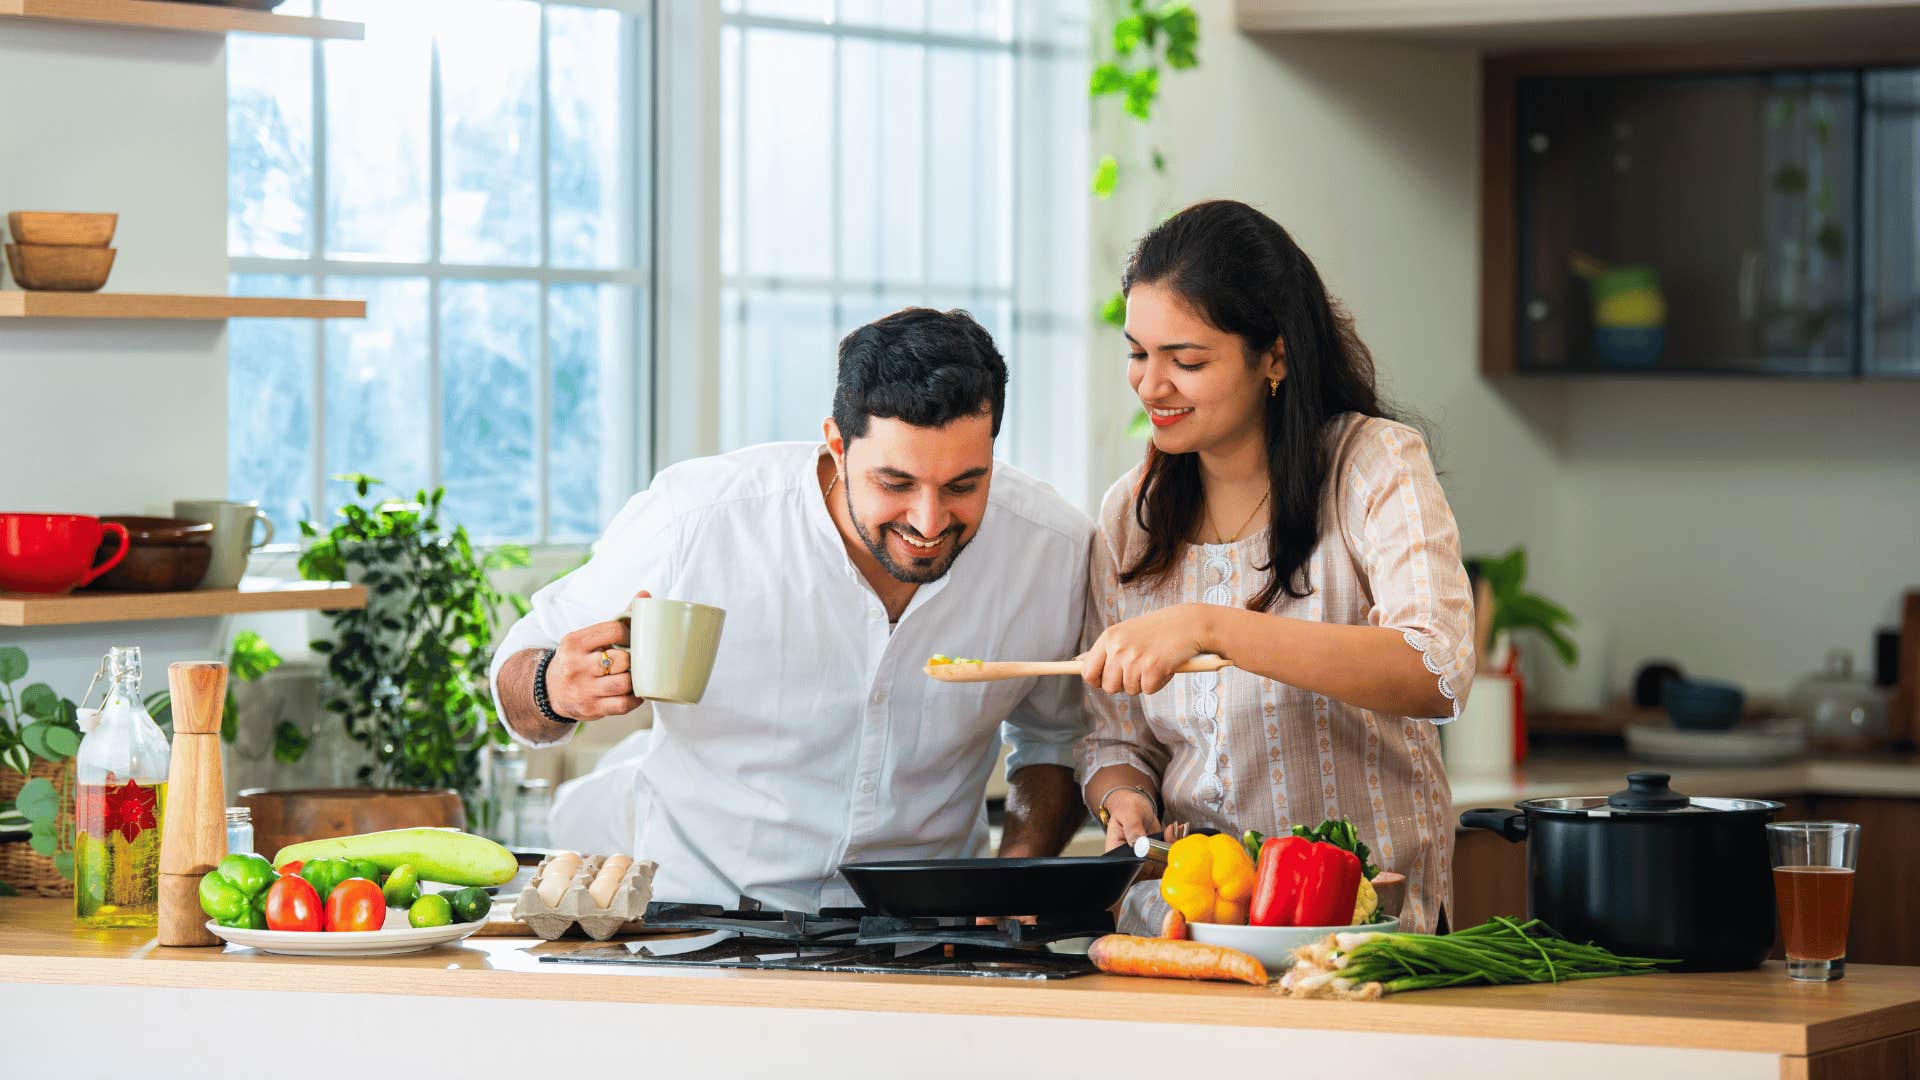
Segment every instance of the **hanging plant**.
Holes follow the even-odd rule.
[[[1153,4],[1145,0],[1126,0],[1111,35],[1111,58],[1092,69],[1089,95],[1097,102],[1104,97],[1118,97],[1124,113],[1143,125],[1151,122],[1153,106],[1159,95],[1163,68],[1178,71],[1198,67],[1198,16],[1187,3],[1174,1]],[[1116,154],[1102,154],[1095,166],[1091,186],[1096,199],[1110,200],[1126,175]],[[1116,290],[1100,304],[1100,320],[1119,329],[1125,322],[1125,296]],[[1168,162],[1158,147],[1149,147],[1147,161],[1154,173],[1165,174]],[[1128,428],[1131,437],[1145,437],[1150,430],[1144,410],[1139,410]]]

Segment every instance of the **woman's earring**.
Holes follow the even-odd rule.
[[[1270,397],[1277,396],[1277,392],[1280,387],[1280,380],[1277,379],[1273,379],[1268,381],[1270,382]]]

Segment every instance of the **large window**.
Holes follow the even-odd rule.
[[[1083,369],[1091,302],[1086,281],[1086,5],[1061,0],[727,0],[721,45],[722,271],[719,434],[725,448],[769,439],[816,439],[831,405],[836,343],[849,329],[908,304],[968,309],[993,333],[1012,369],[1009,416],[999,453],[1073,493],[1084,488],[1085,407],[1075,378]]]
[[[368,319],[319,321],[236,320],[229,331],[229,493],[259,500],[287,538],[298,519],[321,520],[351,489],[334,474],[370,473],[402,493],[443,484],[450,513],[479,539],[567,543],[592,540],[626,496],[644,483],[648,429],[647,0],[290,0],[280,11],[363,21],[366,41],[325,43],[236,35],[229,39],[229,250],[236,293],[366,298]]]

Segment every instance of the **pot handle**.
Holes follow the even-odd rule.
[[[103,563],[91,568],[78,584],[78,587],[84,587],[111,570],[124,559],[130,549],[130,534],[124,525],[118,522],[101,522],[102,533],[110,533],[118,537],[119,549]]]
[[[1495,832],[1510,842],[1521,842],[1527,838],[1527,823],[1524,813],[1515,809],[1470,809],[1460,815],[1460,826],[1471,829],[1484,829]]]

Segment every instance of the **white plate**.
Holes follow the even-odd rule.
[[[1193,941],[1235,949],[1252,955],[1268,968],[1268,973],[1275,976],[1293,965],[1292,952],[1295,948],[1315,942],[1335,933],[1394,932],[1400,927],[1397,918],[1391,917],[1371,924],[1327,927],[1273,927],[1195,922],[1188,924],[1189,935]]]
[[[1624,734],[1629,752],[1637,756],[1655,760],[1714,765],[1737,765],[1766,763],[1795,757],[1807,750],[1802,726],[1794,720],[1782,720],[1718,731],[1681,729],[1657,724],[1630,725]]]
[[[209,919],[207,929],[228,943],[272,953],[303,956],[367,957],[388,956],[421,951],[469,937],[483,927],[485,922],[457,922],[441,927],[415,928],[408,925],[406,910],[388,907],[382,930],[362,932],[314,932],[241,929],[221,926]]]

